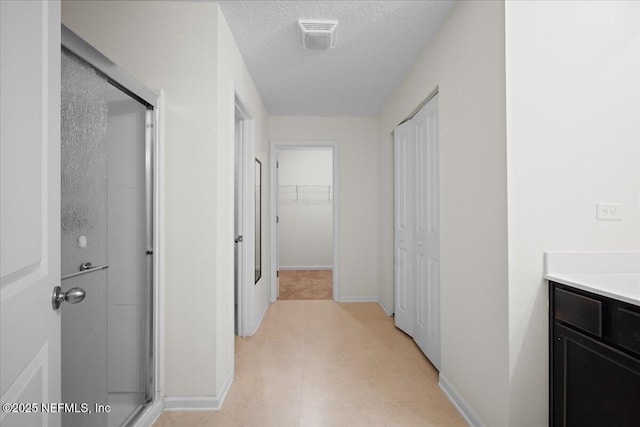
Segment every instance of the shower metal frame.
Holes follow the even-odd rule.
[[[64,25],[61,25],[61,45],[102,73],[109,83],[144,105],[146,109],[145,126],[146,235],[147,247],[147,266],[151,283],[148,308],[145,314],[145,329],[151,333],[146,341],[146,352],[148,359],[146,378],[145,396],[147,401],[140,410],[136,411],[125,420],[126,425],[134,421],[139,424],[145,418],[152,422],[162,409],[161,346],[160,340],[163,323],[160,315],[161,281],[161,269],[159,248],[160,238],[159,234],[161,217],[160,200],[161,166],[160,126],[162,95],[151,90]]]

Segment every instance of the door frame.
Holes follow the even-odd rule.
[[[146,174],[151,180],[146,183],[148,189],[150,184],[152,191],[147,193],[147,202],[152,208],[150,229],[151,235],[148,250],[152,252],[152,322],[153,354],[149,363],[154,385],[151,394],[152,399],[138,416],[135,425],[150,425],[160,414],[162,407],[164,384],[164,356],[163,352],[164,316],[162,309],[164,290],[164,237],[161,231],[164,227],[164,200],[163,196],[164,186],[164,94],[162,90],[155,91],[150,89],[112,61],[65,26],[61,24],[61,45],[107,76],[110,82],[141,102],[150,106],[154,109],[147,112],[146,145],[145,154]]]
[[[339,183],[339,154],[338,145],[335,141],[313,140],[309,141],[297,140],[286,141],[282,140],[272,140],[270,150],[271,163],[270,167],[272,188],[271,195],[271,216],[270,220],[272,232],[270,238],[271,242],[271,303],[277,301],[279,290],[278,276],[279,246],[279,238],[277,218],[278,214],[278,200],[279,196],[277,162],[279,151],[285,149],[332,149],[332,169],[333,203],[332,227],[333,269],[332,275],[333,285],[333,300],[337,302],[340,298],[339,267],[339,202],[340,198]]]
[[[233,96],[231,121],[232,119],[231,134],[233,163],[233,179],[235,184],[236,174],[235,168],[236,164],[235,152],[236,148],[236,112],[239,113],[241,125],[241,140],[240,138],[242,162],[241,183],[242,190],[241,199],[239,204],[243,241],[239,251],[240,256],[238,272],[239,276],[238,299],[238,337],[251,336],[255,331],[251,325],[249,308],[253,302],[254,269],[253,268],[255,255],[253,251],[255,244],[255,231],[253,227],[255,220],[255,212],[248,207],[253,206],[255,189],[252,184],[255,180],[255,174],[253,161],[255,156],[254,120],[250,110],[239,94],[237,90],[233,90]],[[233,214],[234,222],[236,217],[235,206],[235,198],[237,197],[234,186],[233,194],[234,202]],[[236,278],[234,276],[234,287]]]

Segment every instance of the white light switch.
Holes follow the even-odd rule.
[[[87,246],[87,240],[86,236],[82,235],[78,237],[78,247],[81,248],[86,248]]]
[[[596,218],[597,220],[612,221],[621,221],[621,215],[622,205],[617,203],[597,203],[597,213]]]

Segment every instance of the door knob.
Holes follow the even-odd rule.
[[[56,286],[53,291],[52,300],[52,305],[54,310],[59,309],[62,302],[65,301],[71,304],[75,304],[80,302],[85,299],[86,294],[85,290],[79,287],[75,287],[70,289],[66,292],[62,292],[62,288],[60,286]]]

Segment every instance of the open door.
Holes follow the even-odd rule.
[[[237,93],[234,100],[234,118],[235,122],[234,131],[234,275],[234,298],[235,334],[242,337],[254,334],[250,308],[253,303],[253,286],[255,282],[255,223],[254,210],[255,202],[254,198],[255,192],[253,172],[255,168],[253,133],[253,125],[250,112]]]
[[[245,264],[244,253],[244,235],[243,237],[244,216],[244,151],[243,118],[242,113],[236,107],[235,114],[234,157],[234,239],[234,325],[235,335],[244,336],[244,306],[243,301],[246,296],[244,292],[244,268]]]
[[[26,425],[60,426],[60,413],[56,411],[46,412],[46,403],[61,401],[60,346],[60,312],[52,308],[52,292],[60,283],[60,12],[59,1],[0,1],[1,30],[0,89],[2,94],[0,111],[1,145],[0,240],[1,244],[0,283],[0,367],[0,402],[10,405],[0,412],[0,422],[3,426]]]

